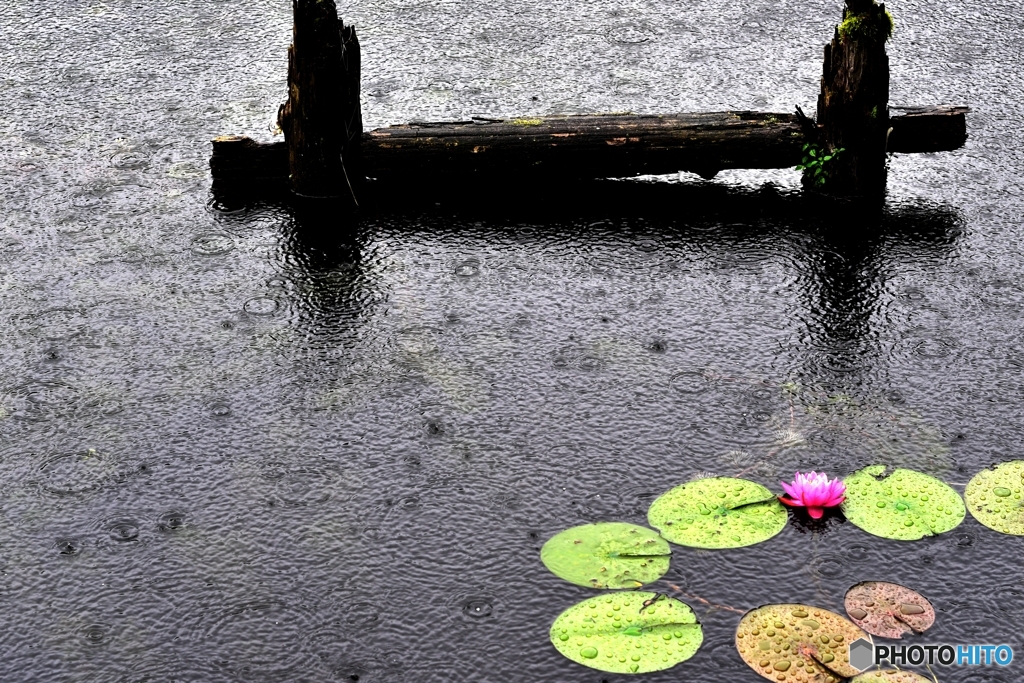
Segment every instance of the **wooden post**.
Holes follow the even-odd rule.
[[[823,173],[816,178],[811,174],[805,174],[805,183],[837,196],[870,196],[881,197],[884,193],[886,178],[886,139],[890,127],[888,112],[889,68],[885,44],[892,32],[892,18],[883,5],[871,0],[846,0],[843,22],[837,26],[832,42],[825,47],[823,73],[818,103],[817,121],[821,129],[821,153],[833,156],[823,167]]]
[[[334,0],[293,0],[293,43],[289,48],[288,99],[279,109],[278,122],[284,134],[288,152],[291,189],[298,195],[317,197],[351,196],[354,200],[360,179],[358,145],[363,131],[359,103],[359,82],[360,56],[355,30],[339,21]]]

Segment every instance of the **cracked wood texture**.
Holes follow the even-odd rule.
[[[298,195],[325,197],[353,194],[345,167],[350,166],[357,177],[358,151],[362,130],[359,96],[360,57],[357,39],[353,28],[344,26],[338,18],[334,0],[293,0],[293,42],[288,51],[288,100],[279,108],[278,123],[284,134],[287,147],[291,189]]]
[[[730,168],[770,168],[798,164],[803,137],[796,115],[747,112],[742,111],[675,115],[622,115],[554,116],[500,120],[478,120],[450,123],[411,123],[375,130],[366,135],[367,173],[372,176],[394,176],[433,173],[460,174],[547,174],[574,177],[611,177],[691,171],[710,178],[720,170]]]

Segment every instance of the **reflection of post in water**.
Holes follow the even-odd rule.
[[[813,239],[805,254],[807,285],[802,293],[806,303],[808,329],[818,349],[834,355],[837,362],[862,365],[864,355],[872,355],[878,351],[872,319],[880,311],[887,282],[908,267],[940,262],[949,256],[961,231],[962,218],[956,210],[945,206],[888,207],[881,215],[868,212],[858,215],[828,216],[829,222],[813,232]]]
[[[369,202],[359,219],[340,200],[279,197],[290,218],[284,237],[284,265],[295,285],[299,317],[296,330],[326,353],[354,340],[354,331],[381,295],[365,275],[365,242],[379,221],[410,234],[437,229],[436,217],[445,216],[446,231],[462,222],[494,226],[496,238],[502,239],[510,222],[534,225],[552,241],[567,239],[592,243],[607,239],[601,219],[616,219],[616,240],[637,219],[642,219],[644,237],[672,236],[672,241],[692,242],[703,253],[728,260],[745,251],[756,259],[776,253],[795,265],[801,305],[793,314],[806,322],[811,354],[823,354],[852,371],[881,352],[875,318],[883,303],[887,282],[907,268],[941,264],[953,252],[963,220],[954,207],[926,203],[843,207],[769,185],[754,189],[707,183],[654,183],[623,181],[596,181],[534,187],[513,197],[499,188],[483,186],[447,188],[435,186]],[[225,210],[249,205],[253,198],[234,197],[214,189],[214,205]],[[592,222],[593,231],[580,224]]]
[[[339,342],[350,335],[350,322],[360,317],[369,300],[362,272],[362,245],[358,225],[343,199],[293,199],[287,205],[291,219],[283,236],[283,261],[296,291],[296,302],[299,308],[299,327],[308,334],[324,337],[323,342],[336,337]]]
[[[811,334],[826,346],[834,346],[837,341],[840,348],[859,346],[858,342],[870,336],[871,315],[877,310],[880,293],[884,286],[883,267],[883,237],[878,229],[871,229],[865,224],[869,219],[861,219],[861,232],[857,234],[847,229],[832,227],[816,237],[808,251],[806,264],[807,288],[804,293],[807,304],[805,316]]]

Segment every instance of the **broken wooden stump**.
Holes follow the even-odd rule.
[[[817,122],[821,129],[820,142],[822,157],[832,157],[824,166],[813,165],[815,173],[805,173],[805,183],[836,196],[883,196],[886,182],[887,135],[890,127],[888,109],[889,81],[889,66],[885,45],[893,30],[892,18],[885,8],[871,0],[845,0],[843,20],[836,28],[831,43],[825,46],[823,72],[817,110]]]
[[[361,139],[362,125],[359,97],[360,52],[354,28],[344,26],[340,20],[333,0],[293,0],[293,43],[289,48],[288,99],[279,109],[278,124],[284,134],[287,147],[291,189],[300,196],[328,197],[346,194],[356,196],[352,182],[361,178],[358,168],[358,146]]]

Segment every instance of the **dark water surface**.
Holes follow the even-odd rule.
[[[222,205],[212,199],[207,163],[212,136],[237,132],[265,139],[284,92],[291,5],[284,0],[177,2],[11,1],[0,15],[0,297],[0,646],[3,681],[619,681],[562,659],[548,642],[548,626],[559,612],[592,593],[550,576],[537,557],[543,541],[569,525],[598,520],[644,521],[654,496],[700,471],[745,475],[772,487],[799,467],[841,475],[874,461],[919,468],[958,487],[989,463],[1021,457],[1024,399],[1021,53],[1018,3],[892,2],[898,28],[891,47],[893,105],[970,104],[969,141],[960,152],[893,158],[887,209],[879,220],[817,209],[800,199],[796,171],[723,173],[710,184],[689,176],[653,184],[564,192],[524,180],[470,205],[455,196],[366,216],[350,237],[311,238],[324,223],[277,202]],[[487,3],[399,0],[341,5],[364,43],[364,114],[368,128],[407,120],[563,112],[814,108],[823,43],[831,36],[840,1]],[[952,533],[913,543],[886,542],[844,523],[813,531],[794,523],[773,540],[748,549],[710,553],[678,548],[664,583],[741,611],[766,602],[800,601],[839,609],[847,586],[862,580],[900,581],[926,594],[940,612],[926,642],[1010,643],[1024,662],[1024,539],[998,535],[969,518]],[[645,680],[757,681],[732,646],[739,614],[689,599],[705,626],[705,643],[694,659]],[[1024,663],[1005,670],[939,670],[940,681],[1014,681]]]

